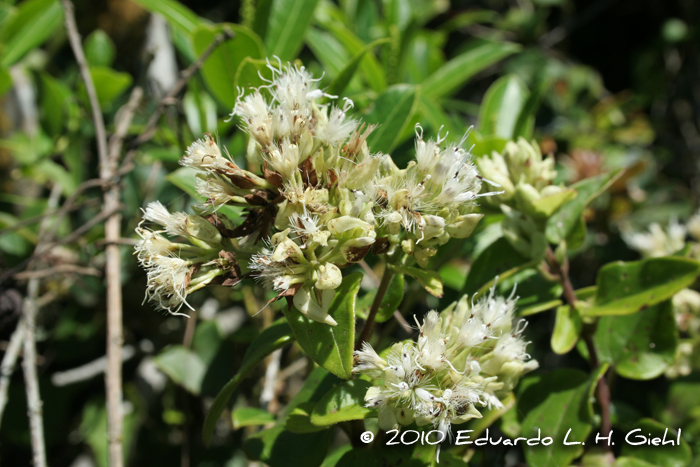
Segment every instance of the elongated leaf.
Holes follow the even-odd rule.
[[[422,123],[427,123],[433,131],[435,135],[443,125],[446,131],[453,135],[458,135],[464,131],[464,128],[460,129],[452,122],[450,118],[443,110],[441,106],[437,104],[434,100],[427,97],[424,93],[420,93],[419,98],[419,103],[418,111],[420,115]]]
[[[84,44],[86,60],[90,66],[101,66],[110,67],[113,63],[116,53],[116,48],[112,40],[105,32],[100,29],[97,29],[86,38]]]
[[[311,421],[311,414],[317,403],[308,401],[300,404],[293,408],[286,419],[286,429],[294,433],[311,433],[323,430],[327,428],[327,426],[320,426],[314,425]]]
[[[512,74],[501,77],[491,85],[484,96],[480,110],[478,127],[481,134],[485,136],[493,135],[506,139],[512,139],[515,135],[515,129],[518,117],[524,106],[530,94],[524,82],[517,76]]]
[[[170,347],[166,349],[154,358],[154,361],[161,371],[165,373],[176,383],[182,386],[193,394],[199,396],[202,384],[206,371],[206,365],[197,354],[187,348],[178,345]]]
[[[362,273],[354,273],[345,277],[341,285],[336,291],[336,295],[329,310],[329,314],[333,317],[338,324],[334,326],[313,321],[302,314],[294,308],[284,311],[289,323],[300,346],[315,362],[332,373],[344,379],[349,379],[352,375],[353,356],[355,333],[355,310],[356,298],[362,278]]]
[[[273,0],[272,6],[265,38],[265,43],[271,56],[277,56],[283,61],[290,61],[296,56],[302,45],[306,31],[311,22],[318,0]]]
[[[20,4],[19,9],[9,22],[0,32],[0,41],[3,45],[0,49],[0,68],[7,68],[14,64],[32,49],[38,46],[48,39],[63,22],[63,10],[57,0],[28,0]]]
[[[334,387],[344,381],[322,367],[316,367],[306,379],[302,387],[287,405],[280,416],[280,420],[284,421],[294,408],[303,404],[308,404],[304,406],[309,407],[308,403],[314,404],[319,400]]]
[[[255,426],[264,425],[275,421],[274,415],[262,409],[253,407],[243,407],[233,411],[232,416],[233,428],[236,429],[247,426]]]
[[[352,58],[343,45],[330,33],[317,28],[312,27],[307,31],[306,38],[306,43],[320,63],[328,78],[334,78],[338,76],[340,72]]]
[[[407,85],[398,85],[390,88],[375,101],[373,109],[363,120],[369,124],[374,123],[380,125],[369,137],[367,141],[368,146],[374,151],[389,153],[394,149],[399,142],[402,131],[411,120],[416,107],[418,93],[415,87]]]
[[[673,445],[669,444],[663,445],[648,445],[648,440],[655,438],[660,438],[660,442],[672,440],[677,442],[678,436],[677,431],[671,427],[652,419],[642,419],[635,427],[638,431],[628,437],[630,441],[636,443],[647,441],[641,444],[635,446],[628,443],[623,444],[622,449],[622,454],[630,459],[641,460],[655,466],[664,467],[685,467],[692,461],[692,452],[689,446],[682,436],[680,438],[680,445]],[[637,465],[628,463],[627,465]]]
[[[203,441],[208,446],[214,431],[216,423],[227,404],[229,399],[239,384],[256,365],[263,359],[274,351],[285,346],[293,340],[292,332],[285,319],[280,319],[262,332],[251,344],[248,348],[242,362],[241,367],[236,375],[221,390],[214,401],[205,420],[203,432]]]
[[[408,267],[396,265],[389,265],[397,272],[408,275],[418,280],[423,287],[431,294],[439,298],[441,298],[443,294],[443,284],[440,275],[437,271],[420,269],[415,267]]]
[[[376,416],[376,411],[365,407],[364,397],[371,384],[364,380],[357,379],[345,382],[337,386],[327,393],[315,406],[311,415],[311,421],[314,425],[325,426],[331,425],[345,421],[354,420],[359,420]]]
[[[514,43],[485,41],[477,44],[469,50],[449,61],[429,76],[422,84],[422,88],[428,98],[438,98],[447,96],[465,84],[470,77],[519,50],[520,46]]]
[[[272,428],[257,433],[246,440],[243,447],[247,454],[253,459],[259,460],[272,467],[316,467],[320,466],[328,450],[333,433],[332,429],[327,429],[317,432],[300,434],[286,430],[285,425],[278,425]]]
[[[354,56],[360,53],[367,45],[351,31],[341,22],[324,18],[318,18],[318,20],[343,46],[350,55]],[[387,86],[386,76],[382,67],[376,57],[372,54],[365,54],[361,61],[360,66],[364,79],[369,87],[376,92],[383,92]]]
[[[632,314],[647,307],[652,306],[670,298],[677,292],[693,283],[700,272],[700,262],[691,259],[679,257],[661,257],[626,263],[620,261],[608,264],[599,271],[597,279],[597,293],[593,307],[586,309],[584,313],[589,316],[622,315]]]
[[[153,13],[157,13],[163,16],[169,23],[173,27],[177,29],[181,32],[187,35],[193,32],[195,28],[205,21],[180,2],[175,0],[133,0],[147,10]]]
[[[57,136],[61,133],[68,121],[68,106],[75,105],[74,100],[69,88],[62,82],[45,73],[41,73],[40,76],[42,96],[41,102],[42,120],[43,125],[48,134],[52,136]]]
[[[618,374],[628,378],[641,380],[652,379],[662,374],[668,366],[673,363],[678,339],[672,305],[670,299],[666,301],[633,314],[624,316],[606,316],[601,318],[598,323],[594,341],[600,360],[611,363]]]
[[[555,467],[568,465],[583,452],[583,445],[563,445],[569,429],[568,442],[584,442],[592,429],[593,417],[592,396],[597,382],[607,369],[607,364],[602,365],[590,376],[579,370],[569,369],[557,369],[543,376],[534,376],[529,378],[533,383],[522,382],[526,387],[522,392],[518,400],[518,412],[524,414],[520,436],[535,438],[541,433],[541,438],[552,437],[554,442],[547,446],[525,446],[525,454],[528,464],[540,467]]]
[[[366,53],[370,52],[379,45],[390,42],[388,38],[384,39],[379,39],[371,43],[366,46],[350,60],[330,84],[327,90],[328,93],[332,95],[341,95],[357,71],[360,64]]]
[[[566,203],[552,216],[548,219],[546,227],[546,235],[549,242],[557,244],[566,239],[574,230],[578,222],[580,222],[584,211],[587,205],[594,199],[607,189],[622,173],[622,169],[608,173],[603,174],[580,181],[570,187],[578,192],[578,196],[574,199]]]
[[[568,305],[557,307],[555,325],[551,340],[551,346],[553,351],[558,354],[563,354],[567,353],[574,348],[578,340],[583,324],[580,315],[576,309],[573,309]]]
[[[12,79],[10,73],[6,70],[0,70],[0,97],[2,97],[5,93],[11,89],[13,84]]]
[[[238,93],[235,86],[237,73],[241,64],[247,59],[265,59],[265,48],[260,38],[251,30],[242,26],[233,24],[218,24],[215,26],[201,25],[192,32],[191,39],[195,52],[199,57],[206,50],[224,28],[232,30],[235,34],[234,38],[223,43],[217,47],[203,64],[201,72],[208,89],[219,102],[229,109],[234,107]]]
[[[470,295],[474,294],[485,285],[491,283],[497,275],[502,279],[528,266],[528,259],[519,254],[510,244],[506,238],[501,237],[486,248],[477,258],[474,262],[469,272],[463,292]]]

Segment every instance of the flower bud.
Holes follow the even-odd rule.
[[[422,267],[426,267],[429,261],[429,259],[437,253],[437,249],[428,247],[422,248],[414,251],[414,256],[418,264]]]
[[[307,287],[303,287],[298,290],[293,299],[293,303],[297,310],[312,320],[334,326],[338,324],[327,312],[335,295],[335,291],[331,289],[324,290],[321,294],[321,303],[318,302],[315,290],[311,290]]]
[[[342,283],[342,273],[336,265],[331,263],[327,263],[323,265],[318,266],[318,279],[315,284],[315,287],[320,290],[335,289]]]
[[[188,215],[185,222],[185,229],[188,234],[189,235],[212,245],[220,245],[222,240],[221,234],[218,229],[205,219],[199,216],[193,215]]]
[[[461,239],[469,237],[478,223],[484,216],[483,214],[472,213],[458,216],[451,224],[447,225],[445,229],[448,234],[454,238]]]
[[[271,258],[274,262],[283,262],[289,258],[297,262],[306,262],[303,253],[297,244],[290,239],[287,238],[278,243]]]

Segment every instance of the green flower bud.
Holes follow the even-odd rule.
[[[222,240],[221,235],[217,228],[205,219],[196,215],[188,215],[185,222],[185,229],[188,234],[189,235],[212,245],[220,245]]]
[[[318,266],[318,279],[315,284],[315,287],[320,290],[335,289],[342,283],[342,272],[335,264],[329,263]]]
[[[446,232],[451,236],[455,238],[461,239],[469,237],[478,223],[484,216],[483,214],[472,213],[459,216],[445,228]]]

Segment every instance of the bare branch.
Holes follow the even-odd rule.
[[[10,339],[9,343],[0,365],[0,422],[2,421],[2,417],[8,398],[8,392],[10,379],[15,367],[22,345],[25,329],[24,321],[20,320]]]
[[[97,277],[101,275],[100,271],[94,268],[88,267],[83,267],[72,264],[62,264],[54,267],[33,271],[25,271],[14,275],[15,280],[42,279],[57,274],[66,273],[70,273],[84,275],[89,275]]]

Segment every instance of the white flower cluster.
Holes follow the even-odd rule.
[[[648,232],[635,232],[628,228],[622,231],[622,237],[629,247],[640,252],[643,257],[647,258],[671,255],[682,249],[685,245],[685,241],[688,230],[685,225],[681,224],[675,218],[668,224],[668,229],[664,229],[659,223],[652,223],[649,227]]]
[[[449,237],[466,238],[483,215],[472,212],[481,189],[481,180],[468,152],[455,144],[443,145],[444,139],[424,141],[421,128],[417,125],[416,160],[400,170],[388,155],[370,153],[366,140],[374,129],[348,116],[354,104],[346,98],[341,107],[319,102],[323,98],[335,98],[318,90],[318,82],[302,67],[267,64],[273,77],[270,82],[246,95],[242,91],[231,116],[239,119],[241,128],[250,136],[249,159],[257,160],[261,167],[258,173],[243,169],[225,156],[209,135],[191,145],[179,163],[198,170],[196,189],[207,201],[208,215],[198,223],[209,224],[223,250],[237,254],[241,269],[277,292],[277,298],[291,298],[297,309],[311,319],[332,325],[336,324],[328,311],[342,276],[340,268],[359,261],[371,250],[376,254],[404,253],[423,267]],[[222,205],[244,207],[246,219],[237,227],[219,211]],[[174,295],[160,296],[161,288],[149,282],[150,296],[166,307]],[[166,227],[168,233],[182,236],[185,232]],[[178,290],[182,291],[183,277],[178,277]]]
[[[479,407],[502,408],[501,399],[513,389],[522,375],[537,368],[539,364],[526,353],[527,343],[522,335],[527,323],[524,319],[514,323],[515,299],[495,296],[492,288],[490,295],[473,304],[465,296],[440,313],[431,310],[419,326],[418,342],[396,343],[383,359],[365,342],[362,349],[356,352],[354,372],[366,374],[377,381],[377,385],[369,388],[365,396],[366,406],[378,409],[379,428],[387,430],[415,422],[419,426],[431,423],[445,435],[443,439],[450,437],[450,424],[461,424],[473,418],[482,418]]]

